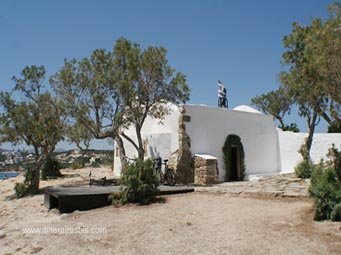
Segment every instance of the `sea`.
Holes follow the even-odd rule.
[[[0,180],[8,178],[12,178],[17,176],[18,175],[20,174],[16,172],[0,172]]]

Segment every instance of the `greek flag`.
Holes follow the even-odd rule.
[[[226,90],[224,86],[220,80],[218,80],[218,97],[221,98],[226,98]]]

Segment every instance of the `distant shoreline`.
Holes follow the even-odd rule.
[[[21,166],[13,165],[9,165],[5,166],[0,166],[0,173],[7,172],[17,172],[17,173],[21,172],[20,167]]]
[[[19,175],[21,173],[12,171],[10,172],[0,172],[0,181],[3,180],[10,179],[8,178],[13,178]]]

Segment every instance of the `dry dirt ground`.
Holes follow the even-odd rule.
[[[18,177],[11,180],[0,181],[0,254],[149,254],[285,254],[341,254],[341,223],[325,222],[313,222],[312,217],[312,201],[305,199],[291,199],[281,198],[267,199],[235,197],[202,193],[193,193],[178,195],[165,196],[163,201],[146,206],[129,205],[118,207],[111,206],[94,210],[60,215],[55,209],[48,211],[43,205],[43,194],[21,199],[9,199],[14,182],[22,177]],[[73,183],[86,179],[89,170],[79,170],[72,174],[68,172],[67,178],[42,183],[42,186],[64,183]],[[32,229],[49,233],[25,233],[26,228]],[[96,170],[99,177],[110,172],[104,169]],[[103,228],[107,233],[86,233],[93,231],[101,231],[95,228]],[[62,233],[75,231],[79,233]]]

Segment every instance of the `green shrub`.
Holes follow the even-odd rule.
[[[98,162],[102,165],[111,166],[113,164],[114,156],[111,152],[110,154],[106,154],[100,158],[100,162]]]
[[[61,166],[57,160],[49,157],[46,161],[42,169],[41,178],[44,180],[50,177],[55,178],[53,177],[58,177],[62,176],[61,171],[60,173]]]
[[[86,164],[90,163],[90,160],[91,158],[87,156],[81,156],[82,163],[85,165]]]
[[[146,204],[150,203],[151,199],[157,195],[159,191],[158,189],[159,181],[157,176],[153,167],[153,162],[150,160],[143,161],[141,160],[136,160],[135,162],[127,166],[124,170],[121,179],[121,184],[124,185],[122,192],[121,202],[124,204],[130,202],[135,203]]]
[[[73,164],[66,162],[61,162],[59,163],[60,165],[61,170],[62,169],[71,168],[71,165]]]
[[[16,183],[14,187],[14,190],[17,198],[21,198],[29,194],[30,188],[27,183],[23,182],[19,183]]]
[[[308,160],[303,160],[295,167],[295,171],[296,175],[300,178],[310,178],[312,171],[313,167],[312,163]]]
[[[334,165],[336,173],[336,174],[338,178],[338,179],[341,183],[341,152],[338,152],[338,156],[337,154],[335,161],[335,167]]]
[[[292,123],[289,125],[284,126],[282,130],[285,131],[291,131],[296,133],[300,132],[300,130],[297,125],[296,123]]]
[[[102,166],[97,162],[92,162],[90,166],[90,167],[94,168],[98,168]]]
[[[25,177],[24,182],[18,183],[15,184],[14,189],[15,193],[17,198],[21,198],[31,193],[32,193],[33,188],[32,188],[34,176],[34,172],[31,167],[27,167],[25,174]]]
[[[92,162],[90,166],[94,168],[97,168],[101,166],[101,159],[100,158],[96,158],[95,161]]]
[[[314,219],[316,220],[331,219],[331,214],[337,204],[341,203],[341,183],[337,180],[335,170],[334,168],[323,169],[321,164],[320,166],[314,168],[311,177],[311,184],[309,188],[309,192],[311,196],[314,200]],[[338,210],[340,210],[336,208],[334,217],[337,218]]]
[[[333,221],[341,221],[341,203],[339,203],[335,205],[331,213],[331,215],[330,219]]]
[[[332,144],[332,147],[328,149],[327,157],[329,158],[329,163],[332,164],[335,169],[337,177],[338,177],[339,181],[341,181],[341,151],[338,150],[335,146],[335,144]]]
[[[328,126],[328,133],[341,133],[341,126],[340,122],[337,122],[335,121],[331,123],[332,124]]]
[[[110,194],[108,198],[109,202],[110,203],[114,205],[119,205],[121,203],[122,193],[120,192],[115,192],[111,194],[111,196]]]
[[[90,160],[91,158],[87,156],[82,156],[75,158],[73,162],[70,164],[72,169],[79,169],[84,168],[86,164],[90,163]]]
[[[74,169],[80,169],[84,167],[84,166],[83,162],[79,160],[75,160],[75,161],[71,163],[71,168]]]

